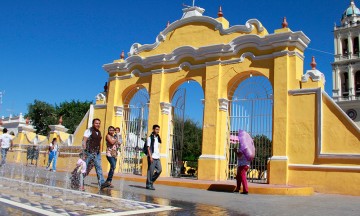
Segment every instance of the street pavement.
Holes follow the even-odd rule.
[[[90,176],[86,178],[86,191],[82,192],[69,189],[69,173],[61,172],[56,173],[47,171],[42,168],[29,167],[12,164],[8,164],[0,168],[0,215],[145,215],[158,215],[162,216],[175,215],[249,215],[275,215],[279,216],[315,215],[339,215],[343,216],[360,215],[360,196],[349,196],[325,194],[316,194],[312,196],[290,196],[268,195],[257,195],[253,194],[245,195],[226,192],[218,192],[161,185],[154,184],[156,191],[146,190],[144,183],[121,180],[113,180],[114,189],[98,190],[96,177]]]

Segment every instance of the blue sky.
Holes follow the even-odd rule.
[[[86,100],[94,100],[95,95],[103,90],[103,86],[107,79],[107,74],[102,70],[102,65],[118,58],[122,50],[129,51],[131,45],[136,42],[143,44],[148,43],[153,43],[157,34],[165,28],[167,21],[172,22],[181,18],[182,14],[182,3],[191,4],[192,0],[158,0],[154,1],[144,0],[96,0],[64,0],[60,1],[50,0],[0,0],[0,90],[5,90],[0,115],[27,113],[27,105],[37,99],[54,104],[73,99]],[[345,9],[349,6],[350,0],[304,1],[293,1],[279,0],[275,1],[261,0],[255,1],[233,0],[197,0],[196,5],[204,7],[206,16],[216,17],[219,4],[223,7],[224,16],[230,21],[230,25],[244,24],[248,19],[255,18],[261,22],[270,33],[281,27],[282,17],[286,15],[291,31],[302,31],[312,40],[306,54],[304,71],[310,68],[311,56],[315,55],[318,64],[317,68],[327,76],[326,91],[331,94],[332,85],[331,70],[332,55],[311,50],[316,49],[332,53],[334,44],[332,31],[335,22],[339,23],[341,15]],[[188,101],[199,101],[195,109],[188,110],[186,115],[196,120],[202,121],[198,114],[203,109],[200,100],[204,95],[199,88],[190,83],[188,93],[194,89]],[[360,6],[360,0],[354,2]]]

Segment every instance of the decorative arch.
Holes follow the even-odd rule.
[[[201,82],[201,78],[199,77],[186,77],[181,79],[180,79],[175,82],[174,83],[170,85],[169,92],[169,100],[170,102],[175,94],[175,93],[182,84],[189,81],[193,81],[199,84],[204,92],[204,87]]]
[[[257,71],[246,71],[239,73],[239,74],[231,79],[228,84],[228,88],[227,90],[228,94],[227,95],[229,100],[232,100],[235,93],[235,92],[240,84],[247,79],[251,77],[255,77],[259,76],[263,77],[267,79],[271,87],[271,95],[273,90],[272,84],[273,85],[270,81],[268,77],[261,73]],[[263,88],[267,88],[264,86],[267,84],[263,83],[264,84]],[[266,91],[268,91],[267,89]]]
[[[143,99],[149,101],[149,93],[148,89],[144,86],[140,84],[134,84],[125,89],[122,94],[122,98],[123,104],[130,104],[131,99],[133,98],[136,93],[140,92],[139,95],[141,97],[143,97]],[[145,93],[146,91],[146,95]]]

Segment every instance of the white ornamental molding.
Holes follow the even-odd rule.
[[[146,44],[142,45],[138,43],[133,44],[128,55],[131,56],[136,55],[144,51],[150,51],[158,47],[162,41],[166,40],[166,35],[180,27],[190,23],[204,23],[209,24],[215,27],[215,29],[219,31],[221,35],[226,35],[231,34],[236,32],[249,33],[255,28],[257,28],[259,33],[263,32],[264,28],[260,22],[256,19],[251,19],[246,22],[245,25],[236,25],[226,29],[223,27],[222,23],[215,19],[211,17],[203,16],[193,16],[185,18],[176,21],[169,25],[164,31],[160,32],[156,39],[156,42],[152,44]]]
[[[59,132],[63,132],[65,133],[69,130],[62,125],[49,125],[49,127],[51,130],[50,132],[59,134]]]
[[[130,68],[134,68],[136,65],[140,65],[146,69],[156,66],[160,66],[177,64],[182,59],[189,56],[195,59],[196,61],[214,57],[230,57],[235,55],[243,49],[254,47],[259,50],[267,50],[285,46],[295,46],[301,50],[305,49],[310,41],[302,32],[287,32],[287,33],[267,35],[263,37],[256,35],[243,35],[236,38],[228,44],[222,44],[200,47],[183,46],[176,49],[171,53],[167,54],[162,54],[143,58],[137,55],[130,56],[126,61],[119,63],[114,63],[106,64],[102,67],[110,74],[115,72],[118,73],[128,73]],[[261,59],[274,57],[278,56],[294,54],[303,58],[301,53],[294,51],[284,51],[262,56],[258,56],[248,53],[246,57],[257,58]]]
[[[96,98],[96,101],[106,101],[106,97],[105,93],[101,93],[97,94],[95,98]]]
[[[118,117],[123,116],[124,111],[124,107],[122,106],[114,106],[115,113],[115,117],[116,116]]]
[[[162,114],[169,115],[171,112],[171,103],[163,102],[161,102],[160,105]]]
[[[324,85],[326,81],[325,78],[324,74],[320,72],[321,71],[314,69],[316,70],[309,70],[303,75],[301,80],[303,83],[308,82],[308,79],[310,78],[313,80],[311,81],[317,82],[321,81]]]
[[[219,110],[222,111],[228,111],[229,100],[224,98],[220,98],[219,101]]]

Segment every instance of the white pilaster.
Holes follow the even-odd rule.
[[[219,110],[222,111],[228,111],[229,101],[230,100],[223,98],[218,99],[219,101]]]
[[[169,115],[171,112],[171,103],[163,102],[161,102],[160,105],[162,114]]]
[[[118,117],[123,116],[124,107],[122,106],[114,106],[115,113],[115,117],[116,116]]]

